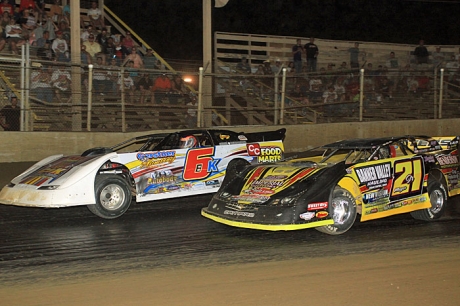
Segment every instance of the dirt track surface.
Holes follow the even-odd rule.
[[[57,283],[53,282],[24,286],[18,285],[0,289],[3,305],[458,305],[460,301],[460,278],[458,264],[460,260],[460,251],[456,248],[409,251],[385,252],[371,255],[356,255],[253,264],[244,264],[197,269],[176,267],[165,270],[155,270],[100,277],[93,277],[76,283],[67,281]]]
[[[459,200],[454,201],[446,217],[438,222],[426,223],[414,220],[406,216],[398,216],[379,221],[358,223],[347,233],[338,237],[328,236],[313,230],[276,233],[235,229],[217,224],[199,216],[200,209],[209,197],[189,198],[185,203],[164,202],[133,207],[121,218],[110,221],[100,219],[90,214],[85,207],[53,210],[47,210],[0,206],[0,305],[336,305],[460,305],[460,217]],[[2,185],[26,166],[10,164],[0,165]]]

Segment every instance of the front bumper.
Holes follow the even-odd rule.
[[[253,213],[245,212],[235,212],[231,214],[225,214],[217,213],[208,209],[208,207],[206,207],[201,210],[201,215],[216,222],[224,224],[235,227],[253,229],[259,230],[278,231],[284,231],[297,230],[318,227],[332,224],[335,222],[331,219],[322,220],[307,222],[292,223],[284,222],[261,222],[253,217],[256,215],[250,215]],[[254,218],[254,220],[250,220],[250,218]]]
[[[10,187],[6,186],[0,191],[0,203],[8,205],[31,207],[54,208],[75,206],[82,205],[95,204],[94,195],[93,191],[86,191],[80,188],[72,188],[49,190],[38,190],[34,188],[30,188],[19,186]]]

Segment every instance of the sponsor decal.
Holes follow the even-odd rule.
[[[425,162],[435,162],[435,160],[434,156],[430,155],[426,156],[423,157]]]
[[[180,186],[176,185],[170,185],[165,188],[169,191],[172,191],[180,189]]]
[[[447,166],[447,165],[451,166],[456,165],[460,162],[458,162],[458,157],[454,155],[439,155],[441,156],[436,156],[436,158],[438,162],[441,166]]]
[[[300,219],[306,220],[310,220],[315,217],[315,213],[313,212],[306,212],[304,213],[303,213],[299,215]]]
[[[325,209],[329,208],[328,207],[328,202],[318,202],[316,203],[312,203],[308,204],[307,209],[309,211]]]
[[[232,200],[243,201],[248,202],[259,203],[263,203],[269,200],[271,198],[267,196],[258,195],[254,194],[245,194],[243,195],[236,195],[232,196]]]
[[[386,186],[388,184],[388,180],[392,177],[392,171],[390,163],[385,163],[381,164],[375,164],[377,165],[355,168],[355,171],[361,184],[365,185],[369,188],[378,188]]]
[[[261,188],[265,188],[274,189],[283,185],[284,182],[282,181],[270,180],[263,179],[261,180],[256,180],[251,183],[251,188],[256,189]]]
[[[219,181],[217,180],[209,180],[211,181],[206,181],[205,184],[207,186],[216,186],[216,188],[219,184]]]
[[[281,160],[282,152],[281,148],[277,147],[261,147],[259,143],[255,143],[253,144],[249,144],[245,145],[247,146],[248,155],[251,156],[257,157],[257,161],[260,163],[273,162],[279,161]]]
[[[324,218],[328,216],[328,212],[326,211],[320,211],[318,212],[317,212],[315,216],[317,217],[315,218],[321,219],[319,218]]]
[[[142,167],[146,168],[151,167],[155,165],[167,163],[173,163],[176,158],[176,152],[174,151],[160,151],[156,152],[139,152],[136,156],[136,158],[142,162]]]
[[[383,198],[385,198],[389,196],[389,191],[385,189],[374,192],[363,194],[363,199],[364,203],[371,203]]]
[[[251,189],[250,189],[242,191],[246,194],[252,194],[267,195],[271,195],[275,193],[275,191],[270,189],[260,188],[262,189],[257,188]]]
[[[248,140],[246,136],[242,135],[238,135],[238,139],[242,141],[247,141]]]
[[[256,215],[254,213],[239,211],[225,210],[224,213],[224,215],[239,216],[247,217],[252,218]]]

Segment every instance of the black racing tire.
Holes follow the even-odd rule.
[[[331,235],[339,235],[344,233],[350,229],[353,225],[356,219],[357,213],[356,201],[355,200],[351,193],[344,189],[339,187],[336,187],[333,193],[332,199],[329,204],[328,211],[330,215],[334,221],[335,224],[318,227],[315,229],[321,232]]]
[[[232,180],[240,173],[244,170],[245,167],[249,165],[249,164],[250,163],[243,159],[237,159],[230,161],[226,169],[226,172],[222,185],[223,186]]]
[[[87,205],[88,209],[94,214],[105,219],[112,219],[117,218],[124,214],[128,209],[132,201],[132,197],[129,184],[122,177],[115,175],[97,175],[95,182],[95,196],[96,204]]]
[[[418,220],[427,221],[433,221],[439,219],[443,214],[446,208],[447,204],[447,193],[446,189],[443,184],[437,181],[433,182],[430,182],[427,189],[431,204],[431,208],[414,211],[410,213],[413,218]]]

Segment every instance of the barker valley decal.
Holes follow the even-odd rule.
[[[373,189],[383,187],[387,185],[389,180],[392,176],[391,163],[386,163],[379,164],[358,168],[354,168],[361,185],[366,185],[369,189]]]

